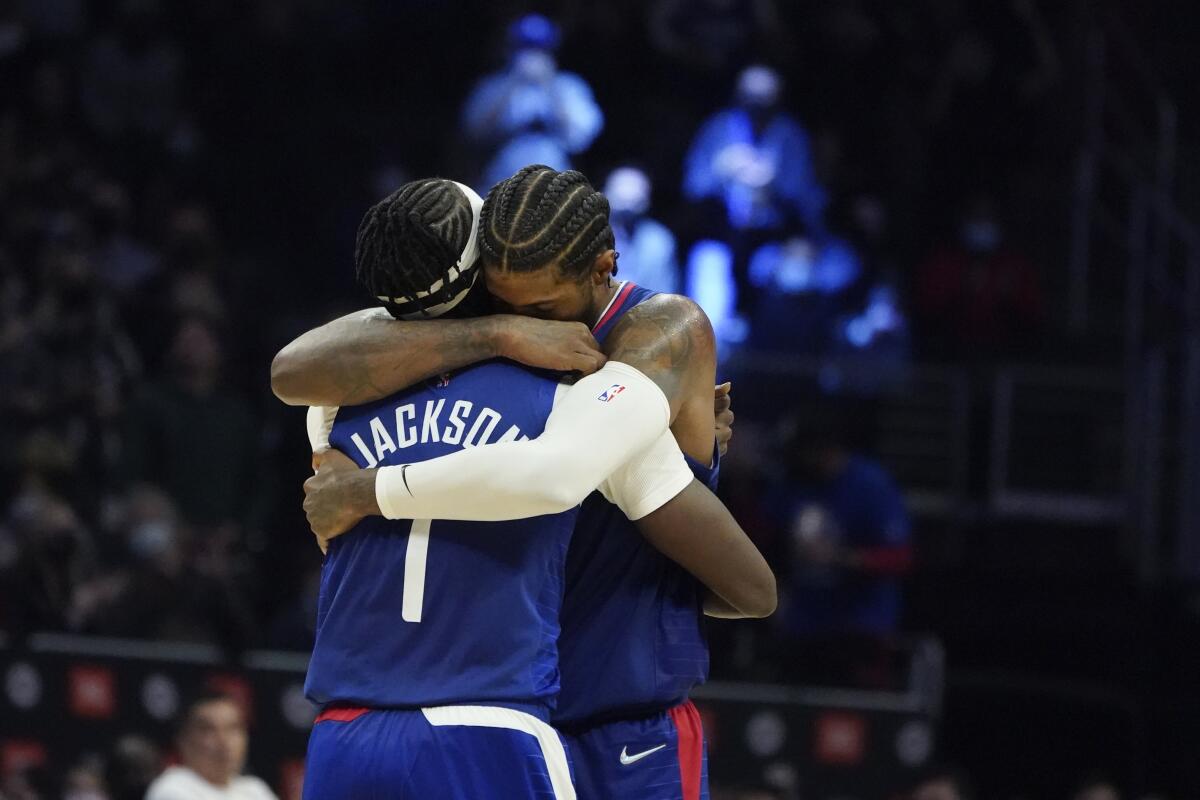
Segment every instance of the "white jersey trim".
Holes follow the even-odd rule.
[[[520,731],[535,737],[541,749],[555,798],[559,800],[577,800],[565,749],[557,732],[549,725],[527,713],[502,707],[461,705],[421,708],[422,713],[432,726],[463,726],[497,728]]]
[[[307,432],[313,453],[330,448],[329,437],[339,409],[337,406],[329,407],[313,406],[308,409],[306,420]]]

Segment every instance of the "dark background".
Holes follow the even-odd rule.
[[[90,53],[106,35],[123,29],[121,3],[0,4],[0,20],[24,32],[0,62],[0,270],[3,272],[0,622],[15,642],[36,629],[169,639],[195,618],[211,623],[193,635],[235,654],[249,646],[304,650],[317,559],[300,512],[300,486],[309,468],[302,416],[269,395],[268,364],[274,352],[297,333],[342,311],[366,305],[352,281],[352,235],[364,209],[379,197],[374,178],[384,166],[410,177],[471,175],[480,162],[458,131],[459,108],[477,79],[503,64],[503,29],[520,12],[544,11],[564,28],[558,59],[592,88],[606,116],[605,130],[575,165],[599,183],[615,164],[634,161],[647,167],[655,185],[653,213],[686,243],[700,234],[679,190],[684,152],[698,124],[728,102],[738,67],[755,60],[774,65],[786,81],[784,105],[799,117],[813,140],[819,177],[831,195],[830,225],[858,247],[850,209],[862,197],[878,200],[888,213],[882,249],[906,309],[920,263],[955,234],[959,214],[972,193],[995,197],[1007,237],[1036,267],[1045,309],[1037,326],[998,349],[946,341],[936,324],[910,309],[909,379],[846,398],[856,445],[880,456],[909,496],[934,494],[940,502],[912,504],[916,567],[906,578],[903,631],[940,638],[948,658],[938,753],[967,767],[984,797],[1066,797],[1080,776],[1098,767],[1133,797],[1152,790],[1188,798],[1200,789],[1200,561],[1188,547],[1187,495],[1199,488],[1187,386],[1200,362],[1188,362],[1187,335],[1198,321],[1186,307],[1186,235],[1139,251],[1135,202],[1139,185],[1182,219],[1195,218],[1197,18],[1192,4],[1034,3],[1053,46],[1054,68],[1046,73],[1015,3],[778,2],[778,25],[748,35],[743,51],[707,72],[663,56],[650,39],[647,4],[638,2],[164,2],[148,36],[170,48],[181,65],[158,131],[106,131],[87,110]],[[251,464],[234,522],[192,526],[187,557],[215,565],[193,577],[197,599],[176,624],[134,627],[91,612],[138,577],[130,488],[145,481],[128,467],[143,390],[168,374],[178,321],[200,313],[218,335],[224,351],[222,392],[252,433],[233,450],[215,450],[212,461]],[[828,400],[802,360],[784,353],[728,357],[722,371],[735,377],[738,471],[779,456],[772,425],[785,416]],[[93,265],[102,247],[106,218],[97,212],[100,185],[127,198],[120,227],[160,263],[154,277],[130,291],[111,287],[85,267],[75,285],[55,271],[60,250]],[[968,405],[960,430],[965,461],[928,473],[894,442],[896,409],[937,417],[938,404],[960,386]],[[1052,507],[1006,507],[993,480],[998,375],[1016,374],[1008,465],[1011,485],[1033,485]],[[788,651],[770,646],[770,623],[750,624],[757,649],[747,660],[715,658],[714,678],[788,680]],[[932,101],[954,47],[985,48],[992,67],[942,107]],[[1070,320],[1073,258],[1089,241],[1086,321]],[[1164,109],[1174,110],[1175,154],[1165,181],[1153,168],[1163,148]],[[1081,494],[1115,504],[1113,514],[1060,510]],[[1081,225],[1080,165],[1094,164],[1095,190]],[[43,547],[36,531],[65,529],[63,551]],[[1100,151],[1118,153],[1133,165],[1119,178]],[[750,532],[775,553],[779,535],[765,525]],[[1103,89],[1104,112],[1091,117],[1086,99]]]

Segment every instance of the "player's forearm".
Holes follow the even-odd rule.
[[[774,574],[759,551],[727,509],[706,487],[694,480],[686,489],[658,510],[638,521],[638,527],[643,536],[662,553],[688,571],[723,602],[706,602],[706,614],[711,606],[715,616],[760,618],[773,614],[777,604],[777,592]]]
[[[376,489],[377,504],[387,518],[426,518],[483,521],[509,520],[562,512],[578,504],[617,469],[650,446],[668,429],[668,406],[657,387],[644,376],[626,365],[610,361],[602,370],[575,383],[549,416],[544,433],[535,440],[506,442],[468,449],[404,467],[380,468]]]
[[[290,405],[338,406],[362,404],[388,396],[422,380],[503,354],[502,327],[491,317],[462,320],[426,320],[410,322],[394,320],[377,308],[348,315],[311,330],[291,342],[274,357],[271,370],[272,390],[280,400]]]

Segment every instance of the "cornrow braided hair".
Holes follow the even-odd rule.
[[[493,187],[485,199],[480,216],[480,243],[481,257],[487,266],[505,271],[524,272],[537,270],[555,262],[566,275],[583,276],[602,252],[614,246],[614,236],[609,221],[609,203],[602,193],[594,189],[583,174],[574,170],[558,171],[544,165],[530,165]]]
[[[408,182],[364,213],[357,231],[355,253],[356,279],[396,317],[421,313],[454,297],[474,275],[467,264],[455,280],[447,280],[468,242],[474,215],[468,198],[452,181],[435,178]],[[436,291],[426,294],[439,281],[444,282]]]

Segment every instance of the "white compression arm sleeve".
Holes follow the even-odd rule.
[[[619,507],[628,519],[635,521],[657,510],[687,487],[693,479],[693,474],[670,430],[665,430],[649,448],[628,460],[611,475],[599,488],[604,497]]]
[[[537,439],[492,444],[409,465],[380,467],[376,480],[376,498],[382,514],[389,519],[423,518],[481,521],[509,520],[562,512],[578,504],[624,463],[643,452],[669,429],[669,404],[655,383],[630,365],[610,361],[599,371],[572,386],[550,415],[543,433]],[[623,486],[638,488],[637,474],[621,482]],[[643,495],[662,494],[664,490],[642,487]],[[641,512],[646,500],[626,501]],[[686,470],[681,454],[674,463]]]

